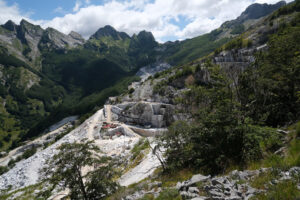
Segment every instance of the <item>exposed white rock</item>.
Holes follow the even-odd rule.
[[[39,178],[39,171],[44,165],[46,160],[51,157],[57,153],[57,147],[64,143],[70,143],[77,142],[82,140],[87,139],[89,130],[93,125],[91,122],[99,119],[100,115],[104,115],[103,114],[102,110],[100,110],[81,125],[77,128],[61,139],[52,145],[45,149],[37,153],[31,157],[25,160],[19,162],[10,170],[6,173],[0,176],[0,189],[4,189],[10,186],[14,189],[31,185],[37,183]]]
[[[151,65],[150,65],[140,68],[136,75],[141,77],[142,81],[146,80],[149,76],[156,74],[158,72],[160,72],[168,69],[172,66],[167,63],[155,63]]]
[[[146,178],[152,174],[155,170],[156,169],[161,165],[158,159],[155,155],[151,152],[147,154],[147,155],[140,164],[135,167],[128,172],[121,176],[121,177],[119,180],[119,184],[122,186],[127,186],[140,181]]]

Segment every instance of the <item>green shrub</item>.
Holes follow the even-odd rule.
[[[147,195],[143,195],[145,196],[139,199],[140,200],[154,200],[154,195],[150,194],[145,194]]]
[[[138,154],[139,156],[141,152],[146,149],[149,148],[149,144],[150,145],[148,140],[144,139],[141,139],[137,142],[139,143],[136,143],[131,151],[132,155],[131,160],[135,160],[136,157],[137,159]]]
[[[267,189],[268,186],[271,180],[272,181],[274,179],[278,178],[278,174],[276,170],[272,170],[274,171],[270,171],[259,174],[258,176],[251,180],[250,185],[255,188],[258,189]]]
[[[297,188],[297,183],[296,183],[292,181],[283,181],[285,182],[281,182],[275,185],[270,187],[267,191],[267,192],[262,193],[255,196],[254,199],[261,200],[270,200],[268,199],[275,200],[292,200],[299,199],[300,197],[300,192]]]
[[[300,123],[299,121],[296,125],[296,133],[297,137],[300,137]]]
[[[6,166],[0,166],[0,176],[5,173],[9,170]]]
[[[130,88],[129,93],[130,94],[134,93],[135,89],[134,88]]]
[[[3,139],[5,142],[9,142],[10,141],[12,136],[11,133],[7,133],[6,137],[5,135]]]
[[[38,148],[33,147],[33,148],[27,150],[22,154],[22,158],[25,159],[29,158],[30,157],[36,153],[37,149]]]
[[[8,167],[11,168],[15,166],[16,161],[13,159],[11,159],[8,163]]]
[[[182,200],[182,199],[177,189],[165,189],[167,190],[163,190],[155,200]]]

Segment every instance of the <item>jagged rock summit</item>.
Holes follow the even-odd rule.
[[[82,42],[83,44],[85,42],[84,38],[78,33],[74,31],[71,31],[68,35],[74,39]]]
[[[285,1],[281,1],[275,4],[266,4],[268,3],[262,4],[256,3],[251,5],[243,12],[239,18],[242,21],[244,21],[248,19],[257,19],[259,18],[267,15],[281,7],[287,4],[286,3]]]
[[[269,4],[265,3],[263,4],[256,3],[249,6],[246,9],[239,17],[234,20],[228,21],[223,24],[222,27],[232,27],[243,23],[249,20],[255,20],[268,15],[272,13],[274,11],[287,4],[286,3],[285,1],[281,1],[275,4]]]
[[[129,35],[124,32],[118,32],[116,29],[109,25],[107,25],[97,30],[90,38],[91,39],[101,39],[103,37],[111,37],[115,40],[120,40],[129,39],[130,37]]]

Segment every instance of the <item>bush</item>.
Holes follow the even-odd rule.
[[[26,150],[22,155],[22,159],[26,159],[30,157],[36,153],[37,149],[38,148],[33,147],[33,148]]]
[[[182,199],[177,189],[165,189],[167,190],[163,190],[156,199],[157,200],[182,200]]]
[[[9,170],[6,166],[0,166],[0,176],[5,173]]]
[[[144,195],[145,196],[139,199],[140,200],[154,200],[154,195],[152,194],[148,194]]]
[[[296,183],[292,181],[285,181],[281,182],[268,188],[268,191],[255,196],[255,199],[262,200],[270,200],[268,199],[277,200],[281,200],[283,199],[288,200],[292,200],[299,199],[300,197],[300,193],[298,189],[297,188],[297,183]]]
[[[9,142],[10,141],[12,136],[11,133],[9,133],[5,136],[4,136],[3,140],[6,142]]]
[[[15,166],[16,161],[13,159],[11,159],[8,163],[8,167],[11,168]]]
[[[131,159],[131,160],[135,160],[136,157],[144,150],[150,147],[148,146],[150,145],[148,140],[142,139],[141,139],[137,142],[139,143],[136,143],[131,151],[132,156]]]
[[[129,93],[130,94],[134,93],[135,89],[134,88],[130,88]]]
[[[300,137],[300,123],[299,121],[296,125],[296,133],[297,137]]]

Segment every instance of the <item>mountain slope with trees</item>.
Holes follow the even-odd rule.
[[[234,29],[230,26],[222,27],[208,34],[184,41],[178,42],[161,44],[157,43],[151,33],[143,31],[136,35],[129,36],[125,33],[116,31],[112,26],[106,26],[101,28],[86,41],[78,34],[73,32],[68,35],[63,34],[52,28],[43,29],[26,21],[22,20],[19,26],[10,21],[0,27],[1,67],[0,101],[2,102],[1,111],[1,138],[3,149],[18,146],[18,137],[20,141],[39,135],[54,123],[65,117],[72,115],[78,115],[83,116],[97,106],[101,106],[109,96],[116,95],[127,90],[127,86],[131,81],[136,80],[134,76],[138,69],[144,66],[158,62],[167,62],[173,65],[185,63],[208,54],[231,39],[235,34],[229,36],[224,33]],[[284,4],[280,2],[274,6],[255,5],[260,8],[260,13],[250,15],[255,9],[249,9],[241,15],[242,20],[238,19],[229,23],[234,24],[246,23],[253,24],[251,20],[263,17]]]

